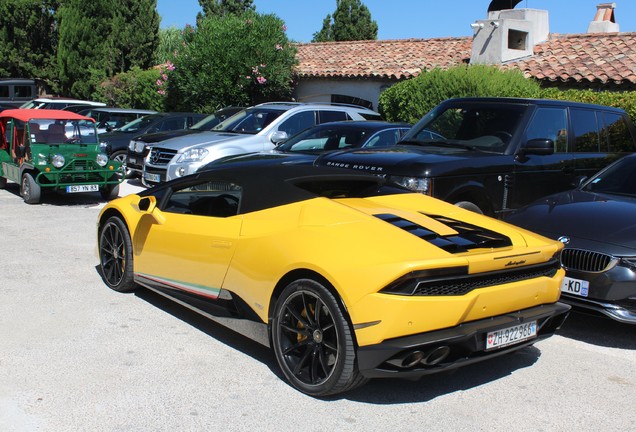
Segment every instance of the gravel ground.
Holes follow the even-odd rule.
[[[103,203],[98,195],[46,196],[42,205],[24,205],[16,184],[9,183],[6,190],[0,190],[0,237],[4,252],[0,260],[0,431],[201,431],[205,430],[350,431],[447,431],[561,431],[636,430],[636,413],[632,405],[636,397],[636,327],[619,324],[606,319],[573,314],[558,335],[509,356],[417,381],[375,380],[350,393],[326,400],[309,398],[285,384],[269,350],[144,289],[135,294],[120,294],[107,289],[97,271],[95,222]],[[142,189],[135,181],[122,186],[121,196]]]

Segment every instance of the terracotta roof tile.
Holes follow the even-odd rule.
[[[301,44],[297,45],[299,65],[298,70],[301,77],[379,78],[402,79],[416,76],[423,70],[429,70],[437,67],[446,68],[470,60],[471,38],[437,38],[435,39],[414,39],[340,42]]]
[[[302,77],[341,78],[365,78],[406,79],[416,76],[423,70],[428,70],[438,67],[443,69],[470,61],[472,37],[456,38],[412,39],[298,44],[298,73]],[[520,69],[525,76],[554,82],[609,83],[621,84],[626,83],[636,84],[636,33],[610,33],[602,34],[551,35],[549,40],[536,46],[532,57],[508,63],[503,67]]]

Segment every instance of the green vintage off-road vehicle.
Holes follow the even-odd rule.
[[[118,196],[120,184],[125,177],[120,163],[110,160],[106,154],[101,151],[94,120],[71,112],[58,110],[13,109],[0,112],[0,189],[6,187],[7,179],[20,184],[20,193],[26,203],[33,204],[39,203],[42,191],[47,190],[70,193],[95,192],[99,191],[104,199],[110,200]]]

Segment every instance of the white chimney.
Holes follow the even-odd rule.
[[[594,20],[589,24],[587,33],[606,33],[619,32],[619,25],[615,21],[615,16],[614,11],[616,7],[616,3],[604,3],[598,5],[596,14]]]
[[[488,64],[499,64],[527,57],[532,55],[534,46],[547,40],[549,36],[549,23],[548,12],[544,10],[528,9],[503,9],[488,12],[488,19],[477,21],[471,25],[474,33],[472,48],[471,63]]]

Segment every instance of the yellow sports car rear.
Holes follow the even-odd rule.
[[[271,347],[287,380],[301,391],[316,397],[347,391],[374,377],[417,377],[511,352],[554,334],[566,317],[570,308],[558,302],[563,274],[556,257],[561,244],[495,220],[386,183],[382,178],[325,168],[256,162],[229,165],[184,178],[109,203],[99,215],[98,228],[100,262],[105,282],[116,291],[132,291],[141,284]]]

